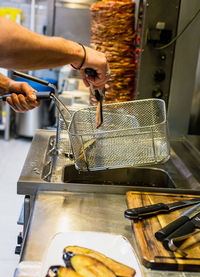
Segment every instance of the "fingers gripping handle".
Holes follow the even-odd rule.
[[[96,120],[97,124],[97,128],[100,127],[103,121],[103,115],[102,106],[104,95],[98,90],[94,90],[92,84],[90,84],[90,86],[91,90],[95,97],[98,103],[97,104],[97,115]],[[96,77],[98,76],[97,72],[94,69],[90,68],[86,68],[85,71],[86,76],[90,76],[95,78]]]
[[[94,77],[94,78],[98,76],[97,72],[93,69],[91,68],[86,68],[85,71],[85,73],[87,77],[89,76]],[[92,85],[90,83],[90,87],[93,93],[94,94],[97,101],[100,101],[100,94],[98,90],[94,90]]]
[[[96,71],[97,70],[95,70],[91,68],[86,68],[85,70],[85,74],[88,76],[95,77],[99,76],[98,75]]]

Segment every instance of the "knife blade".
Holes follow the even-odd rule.
[[[155,236],[157,240],[162,241],[175,231],[184,224],[188,221],[194,217],[199,213],[200,213],[200,203],[182,213],[180,217],[166,226],[155,233]]]
[[[200,212],[190,220],[190,218],[182,225],[162,241],[162,243],[166,250],[168,250],[175,251],[189,235],[192,235],[197,228],[200,229]]]
[[[193,205],[200,202],[200,198],[195,198],[191,199],[167,204],[162,203],[158,203],[153,205],[149,205],[137,208],[129,209],[128,209],[124,212],[124,216],[129,219],[141,219],[145,217],[150,216],[156,215],[160,213],[168,213],[177,209],[178,209],[189,206],[189,205]]]

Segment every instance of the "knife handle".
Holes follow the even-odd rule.
[[[169,212],[169,208],[166,204],[162,203],[157,203],[159,204],[150,205],[137,208],[131,209],[127,209],[124,214],[125,217],[131,219],[137,219],[148,216],[149,215],[155,215],[162,212]]]
[[[179,247],[182,243],[185,238],[186,240],[186,236],[194,232],[195,227],[194,223],[192,221],[188,221],[180,227],[163,240],[162,243],[165,249],[173,251],[174,245],[176,248]],[[175,239],[176,239],[177,237],[177,241],[173,241],[173,244],[171,244],[171,241]],[[178,238],[179,238],[181,239],[178,240]],[[182,240],[181,238],[182,236]]]
[[[155,233],[155,236],[157,240],[162,241],[177,229],[182,225],[188,221],[189,220],[187,216],[182,216],[180,217],[176,220],[172,222],[166,226]]]

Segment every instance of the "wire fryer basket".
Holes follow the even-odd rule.
[[[123,167],[141,166],[162,163],[168,160],[169,156],[169,147],[167,125],[165,105],[164,101],[159,99],[147,99],[103,105],[103,124],[96,130],[96,107],[91,106],[74,112],[71,116],[71,121],[69,121],[69,111],[57,106],[67,127],[69,138],[70,140],[76,168],[81,171],[94,170],[100,170],[112,168]]]

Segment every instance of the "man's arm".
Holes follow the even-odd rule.
[[[1,28],[0,37],[0,67],[11,69],[26,70],[32,70],[56,67],[68,64],[72,64],[77,67],[79,67],[84,57],[84,52],[82,46],[75,42],[59,37],[49,37],[35,33],[8,19],[0,17],[0,24]],[[108,79],[107,72],[109,70],[105,55],[86,46],[86,59],[82,69],[89,67],[97,71],[99,77],[94,80],[85,77],[83,70],[81,72],[83,78],[87,86],[88,85],[88,81],[94,84],[94,88],[102,88]]]

